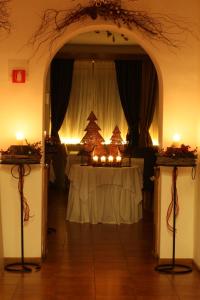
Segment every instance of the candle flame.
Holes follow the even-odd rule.
[[[16,139],[19,141],[21,141],[25,139],[24,133],[22,132],[16,132]]]
[[[181,138],[180,134],[176,133],[173,135],[173,141],[178,142],[179,142]]]

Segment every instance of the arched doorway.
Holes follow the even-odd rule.
[[[160,102],[161,91],[160,87],[161,85],[160,82],[160,78],[159,73],[157,70],[159,81],[159,104]],[[104,31],[107,29],[107,26],[103,25],[99,27],[97,28],[101,28],[101,27],[105,30]],[[62,48],[63,50],[65,46],[63,46],[63,48],[62,46],[58,52],[59,54],[59,52],[62,53]],[[159,138],[161,135],[161,130],[159,132]],[[86,30],[85,31],[87,35],[88,30],[87,32],[88,29],[89,31],[89,28]],[[159,116],[159,124],[160,122],[160,114]],[[131,40],[131,35],[129,31],[130,37]],[[161,125],[160,127],[159,125],[159,129],[161,129]],[[76,36],[75,33],[74,36]],[[110,26],[109,29],[110,31]],[[115,30],[116,32],[116,27]],[[158,109],[160,110],[159,107]],[[46,101],[45,102],[46,104]]]

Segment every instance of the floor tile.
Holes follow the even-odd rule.
[[[48,250],[47,257],[42,263],[42,269],[38,272],[34,272],[30,274],[17,274],[6,272],[0,275],[0,300],[112,300],[200,300],[200,273],[194,268],[192,273],[181,275],[162,274],[154,270],[158,260],[153,258],[152,253],[153,246],[152,231],[152,222],[150,222],[150,218],[131,225],[124,224],[120,225],[100,224],[95,225],[71,223],[65,221],[66,208],[66,196],[61,193],[58,196],[52,195],[49,200],[49,226],[57,229],[48,236]]]

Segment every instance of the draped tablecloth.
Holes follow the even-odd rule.
[[[104,223],[116,224],[125,223],[130,224],[139,221],[142,216],[141,202],[142,200],[142,170],[140,166],[115,168],[113,167],[96,167],[88,166],[72,165],[69,173],[70,187],[68,198],[67,215],[67,220],[74,222],[85,223],[93,223],[91,224]]]

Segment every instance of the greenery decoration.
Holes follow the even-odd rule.
[[[42,155],[42,145],[41,141],[40,141],[33,143],[29,143],[26,138],[25,141],[30,150],[28,151],[30,151],[29,154],[34,155],[41,157]]]
[[[42,16],[41,23],[29,42],[34,45],[36,45],[36,52],[40,47],[40,46],[48,41],[50,42],[50,49],[52,48],[53,44],[58,38],[62,36],[65,31],[71,24],[83,21],[87,18],[89,18],[95,21],[98,17],[116,24],[118,27],[125,26],[130,29],[136,28],[151,39],[161,41],[169,46],[176,47],[178,46],[178,40],[168,38],[170,33],[177,36],[186,29],[167,16],[163,15],[155,17],[143,11],[126,9],[122,6],[121,1],[115,0],[90,0],[87,5],[77,4],[74,9],[68,10],[46,9]],[[122,35],[123,39],[127,40],[126,36]],[[113,34],[108,31],[108,36]],[[173,32],[176,27],[177,32]]]
[[[189,145],[185,145],[183,144],[179,147],[167,147],[167,149],[166,150],[162,149],[155,155],[157,156],[156,163],[157,165],[170,166],[194,166],[196,165],[197,153],[197,148],[191,150],[191,148]]]
[[[11,0],[0,0],[0,30],[1,30],[5,31],[10,32],[10,28],[11,26],[9,20],[8,6],[7,6],[10,1]]]
[[[29,156],[37,156],[41,158],[42,153],[42,149],[41,142],[30,143],[26,140],[25,139],[26,145],[12,145],[5,151],[1,149],[0,152],[3,155],[9,155],[12,157],[16,155]]]
[[[167,147],[167,149],[165,150],[162,149],[158,154],[159,156],[171,158],[197,158],[197,148],[191,150],[191,147],[189,145],[185,145],[183,144],[179,147]]]

